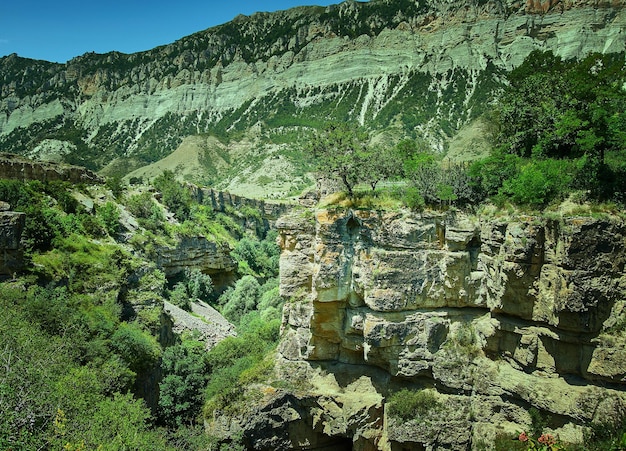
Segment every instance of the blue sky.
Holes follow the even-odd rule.
[[[79,0],[0,0],[0,57],[14,53],[23,57],[63,63],[72,58],[88,52],[104,53],[115,50],[126,53],[131,53],[151,49],[157,46],[169,43],[198,31],[230,21],[239,14],[251,14],[257,11],[275,11],[302,5],[318,5],[325,6],[341,2],[338,0],[267,0],[263,1],[241,0],[177,0],[173,1],[155,0]]]

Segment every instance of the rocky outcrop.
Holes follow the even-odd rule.
[[[224,278],[228,278],[237,267],[236,262],[230,255],[230,247],[213,242],[202,236],[196,236],[188,237],[182,236],[174,247],[166,246],[158,246],[156,250],[157,255],[156,260],[157,267],[163,270],[165,274],[168,278],[183,272],[186,269],[197,269],[207,274]]]
[[[536,408],[547,421],[547,427],[566,442],[581,442],[585,428],[593,423],[602,424],[623,417],[626,410],[626,339],[624,335],[626,278],[626,223],[620,218],[569,217],[551,220],[542,217],[480,218],[454,212],[443,214],[415,214],[406,212],[340,211],[321,210],[290,215],[279,220],[281,255],[281,294],[287,298],[280,351],[284,368],[300,367],[315,368],[378,368],[389,380],[373,375],[370,394],[381,394],[385,408],[369,410],[366,423],[373,425],[366,432],[347,427],[335,433],[338,438],[353,438],[356,449],[478,449],[481,443],[493,443],[496,433],[514,433],[531,428],[530,408]],[[417,414],[413,420],[402,422],[388,414],[388,398],[400,386],[433,391],[439,408]],[[363,421],[363,417],[341,409],[344,421],[353,425]]]
[[[169,335],[180,336],[184,333],[196,333],[199,341],[204,342],[206,350],[209,350],[216,346],[219,342],[230,336],[235,336],[235,326],[230,323],[218,312],[207,304],[200,302],[191,302],[191,312],[184,310],[177,306],[165,301],[164,304],[164,312],[168,316],[169,330],[165,335]],[[166,340],[171,343],[175,340]]]
[[[25,224],[26,214],[24,213],[1,210],[0,215],[0,278],[6,276],[12,276],[24,267],[23,252],[20,242],[21,237]]]
[[[104,183],[104,179],[93,172],[83,167],[51,162],[45,162],[29,160],[16,155],[8,154],[0,154],[0,178],[27,181],[38,180],[43,182],[60,181],[75,183],[100,184]]]
[[[191,185],[190,186],[192,196],[198,203],[209,206],[216,212],[226,213],[239,223],[244,230],[249,230],[255,234],[260,238],[264,238],[268,231],[275,228],[275,223],[278,218],[286,214],[293,208],[293,204],[268,201],[240,196],[228,192],[216,190],[211,188],[204,188]]]
[[[228,192],[220,191],[210,188],[193,187],[192,194],[196,201],[203,204],[211,206],[214,211],[226,213],[234,213],[242,209],[255,210],[251,216],[258,216],[267,221],[276,221],[279,217],[284,215],[291,209],[291,205],[285,203],[273,202],[239,196]]]

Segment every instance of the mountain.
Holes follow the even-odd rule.
[[[305,146],[307,134],[330,119],[356,122],[368,128],[379,142],[393,142],[403,137],[424,137],[435,150],[460,153],[485,145],[471,136],[480,135],[480,115],[488,111],[505,73],[520,64],[533,49],[551,50],[562,58],[578,58],[592,52],[623,52],[626,48],[626,16],[622,0],[495,0],[489,1],[375,0],[365,3],[350,1],[327,7],[300,7],[285,11],[244,16],[149,51],[132,54],[85,54],[62,64],[31,60],[12,55],[0,59],[0,150],[43,159],[80,164],[104,174],[148,176],[168,167],[190,180],[244,194],[268,197],[291,195],[309,184]]]

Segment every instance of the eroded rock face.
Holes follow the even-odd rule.
[[[619,218],[576,217],[553,220],[537,217],[483,219],[458,213],[418,215],[406,212],[321,211],[284,217],[277,224],[280,231],[281,257],[281,294],[289,299],[284,310],[283,338],[279,352],[288,361],[324,365],[329,362],[382,369],[390,378],[386,388],[377,389],[384,397],[403,384],[414,388],[436,386],[442,405],[457,407],[402,425],[387,416],[381,428],[372,428],[368,449],[395,449],[402,446],[429,449],[471,449],[492,439],[497,432],[517,432],[530,427],[529,409],[534,406],[549,419],[548,426],[565,441],[582,441],[583,425],[622,415],[626,406],[626,338],[623,334],[626,250],[626,224]]]
[[[176,246],[172,247],[161,246],[157,248],[157,254],[156,263],[158,267],[162,269],[167,277],[171,277],[182,272],[186,269],[197,269],[214,277],[227,279],[233,272],[236,268],[236,262],[230,255],[230,248],[226,245],[223,246],[215,242],[207,240],[204,236],[193,236],[191,237],[181,237]],[[220,280],[216,280],[216,285],[220,284]]]
[[[104,179],[93,172],[83,167],[51,162],[32,161],[15,155],[7,154],[0,154],[0,178],[24,181],[38,180],[43,182],[58,181],[63,181],[73,183],[100,184],[104,183]]]
[[[20,243],[21,236],[25,225],[25,221],[26,217],[25,213],[9,211],[3,211],[0,207],[0,277],[7,276],[11,276],[23,268],[24,264],[23,257],[23,252]]]

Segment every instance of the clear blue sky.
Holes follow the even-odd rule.
[[[157,46],[170,43],[198,31],[230,21],[239,14],[249,15],[258,11],[276,11],[302,5],[318,5],[325,6],[341,2],[338,0],[267,0],[263,1],[243,0],[125,0],[0,0],[0,57],[14,53],[23,57],[63,63],[72,58],[88,52],[104,53],[115,50],[125,53],[131,53],[151,49]]]

